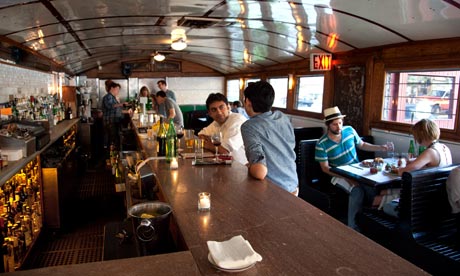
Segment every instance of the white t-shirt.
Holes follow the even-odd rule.
[[[241,134],[241,125],[247,120],[242,114],[230,112],[229,116],[224,124],[220,125],[215,121],[208,126],[202,129],[198,134],[199,135],[211,136],[215,132],[220,130],[222,134],[222,147],[228,150],[233,157],[233,159],[242,164],[246,164],[247,162],[245,153],[243,140]]]
[[[457,167],[452,170],[446,182],[446,186],[448,197],[449,202],[452,208],[452,213],[460,213],[460,167]]]

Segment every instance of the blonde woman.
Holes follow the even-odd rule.
[[[426,147],[426,150],[421,153],[415,160],[408,160],[406,167],[398,169],[398,174],[402,176],[402,173],[429,167],[440,167],[452,164],[452,157],[450,149],[446,145],[439,142],[440,130],[436,123],[428,119],[422,119],[412,127],[412,131],[415,141],[420,145]]]
[[[416,159],[408,160],[406,166],[398,169],[398,174],[401,176],[404,172],[408,172],[425,168],[447,166],[452,164],[452,157],[450,149],[446,145],[439,142],[440,133],[440,129],[436,123],[428,119],[422,119],[412,127],[412,133],[415,140],[419,145],[427,147]],[[397,208],[399,204],[399,197],[398,199],[384,204],[383,209],[386,214],[397,217]]]

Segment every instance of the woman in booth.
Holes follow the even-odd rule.
[[[412,127],[412,133],[415,140],[420,146],[425,146],[426,148],[417,158],[406,161],[406,166],[398,169],[398,175],[402,175],[403,173],[430,167],[440,167],[447,166],[452,164],[452,157],[450,149],[446,145],[439,142],[440,132],[440,128],[435,122],[428,119],[422,119]],[[394,200],[384,204],[383,208],[384,212],[392,216],[397,216],[397,208],[399,204],[399,200]]]

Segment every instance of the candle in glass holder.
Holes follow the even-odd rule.
[[[203,211],[205,211],[210,210],[211,206],[211,194],[208,192],[202,192],[198,194],[198,210]]]
[[[177,158],[173,157],[175,158],[172,158],[170,165],[170,169],[174,169],[172,170],[178,169],[178,163]]]

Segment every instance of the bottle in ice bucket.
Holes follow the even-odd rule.
[[[157,134],[158,152],[158,156],[165,156],[166,154],[166,135],[167,137],[166,128],[164,122],[164,118],[162,117],[160,117],[160,123],[159,130]]]
[[[170,162],[173,158],[177,157],[177,137],[176,135],[174,123],[172,117],[170,120],[168,129],[166,137],[166,158],[167,162]]]
[[[415,157],[415,149],[414,140],[411,139],[410,141],[410,145],[408,151],[408,158],[410,159]]]

